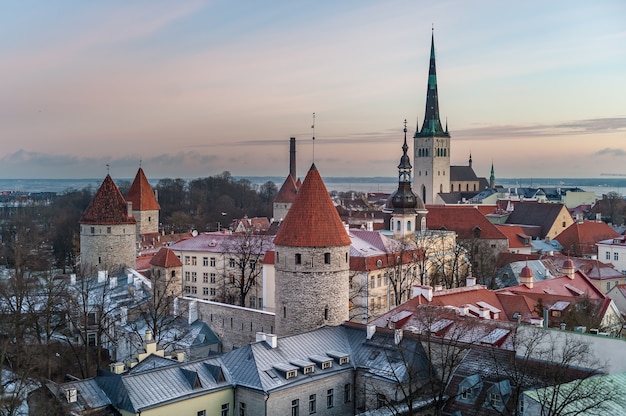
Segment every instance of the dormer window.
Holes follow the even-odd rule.
[[[291,371],[287,371],[285,375],[285,378],[288,379],[292,378],[297,377],[297,370],[289,370]]]
[[[332,361],[325,361],[321,363],[321,368],[324,369],[331,368],[332,366]]]

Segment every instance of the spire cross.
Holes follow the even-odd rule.
[[[315,161],[315,111],[312,115],[313,119],[312,126],[311,124],[312,132],[312,139],[313,143],[312,148],[313,164]]]

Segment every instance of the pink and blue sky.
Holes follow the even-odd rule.
[[[228,170],[235,176],[285,176],[288,171],[289,136],[298,138],[298,174],[303,175],[313,159],[311,123],[315,112],[315,162],[323,176],[394,176],[401,152],[403,119],[408,119],[410,137],[424,115],[431,30],[434,24],[440,110],[452,136],[451,163],[465,165],[471,151],[477,174],[488,177],[492,160],[498,177],[596,177],[603,173],[626,173],[626,3],[622,1],[371,1],[90,1],[7,1],[0,4],[0,178],[103,178],[108,163],[113,177],[133,177],[140,159],[148,177],[204,177]]]

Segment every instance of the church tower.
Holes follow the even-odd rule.
[[[132,203],[132,213],[137,222],[137,237],[143,234],[159,233],[159,213],[160,207],[151,186],[146,177],[142,168],[140,167],[131,186],[128,191],[125,200]]]
[[[391,216],[390,226],[390,230],[394,232],[394,237],[403,238],[411,235],[416,231],[426,229],[426,217],[427,211],[421,198],[412,191],[411,184],[411,174],[412,168],[408,154],[406,119],[405,121],[404,130],[404,142],[402,147],[403,153],[398,166],[398,188],[391,198],[391,205],[393,209]]]
[[[135,268],[136,250],[136,221],[132,214],[132,204],[127,203],[111,177],[107,175],[94,197],[79,221],[80,227],[80,247],[81,265],[86,272],[93,272],[92,268],[99,270],[106,270],[112,273],[116,273],[127,267]]]
[[[275,276],[276,334],[280,336],[302,333],[327,325],[338,325],[349,319],[349,254],[351,241],[316,167],[312,165],[287,215],[283,221],[274,239],[275,251]]]
[[[416,171],[414,183],[418,194],[426,204],[433,204],[437,202],[437,194],[450,192],[450,137],[447,126],[444,131],[441,123],[439,110],[435,58],[434,33],[431,38],[431,49],[425,115],[421,130],[418,123],[414,137],[414,158],[416,165]]]

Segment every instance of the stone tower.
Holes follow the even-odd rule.
[[[296,334],[308,331],[327,325],[337,325],[349,319],[349,253],[351,241],[337,212],[316,167],[312,165],[303,183],[291,208],[282,223],[274,240],[275,250],[275,276],[276,334],[280,336]]]
[[[136,232],[138,237],[143,234],[159,233],[159,213],[160,207],[151,186],[146,177],[142,168],[140,167],[133,182],[126,195],[126,201],[132,202],[132,213],[137,222]]]
[[[125,267],[135,268],[136,250],[136,221],[132,214],[132,204],[127,203],[111,177],[107,175],[94,197],[79,221],[80,227],[80,239],[81,267],[88,273],[94,270],[106,270],[112,273],[117,273]]]
[[[402,147],[403,153],[398,166],[398,189],[391,197],[391,207],[392,209],[390,225],[390,230],[394,232],[394,236],[400,238],[404,238],[411,235],[416,231],[425,229],[426,225],[426,217],[427,211],[421,198],[412,191],[411,184],[411,174],[412,168],[408,154],[406,121],[405,120],[404,133],[404,142]]]
[[[295,200],[299,185],[297,181],[296,166],[296,147],[295,138],[291,137],[290,140],[290,157],[289,174],[274,199],[273,204],[273,217],[275,221],[281,221],[286,217],[287,213]]]
[[[425,115],[421,131],[418,124],[414,137],[414,157],[416,168],[414,183],[416,190],[421,197],[425,204],[432,204],[437,202],[437,193],[450,192],[450,137],[446,123],[445,132],[442,126],[439,113],[434,42],[434,33],[431,38],[430,66],[429,71]]]
[[[169,296],[174,297],[181,296],[182,292],[182,271],[183,265],[181,261],[171,249],[163,246],[150,260],[151,280],[153,283],[155,291],[154,296]]]

